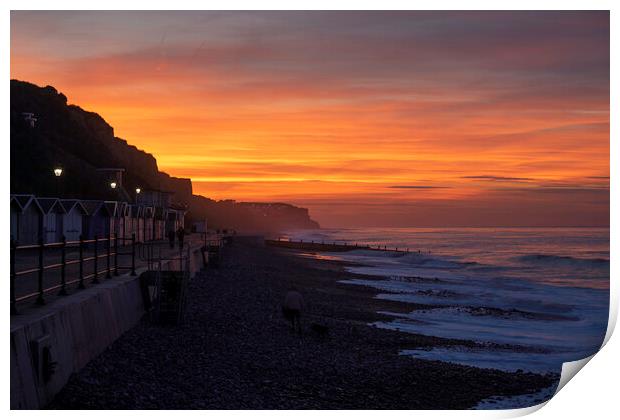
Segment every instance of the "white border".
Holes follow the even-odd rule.
[[[231,0],[224,2],[209,2],[178,0],[173,2],[157,0],[146,2],[134,2],[114,0],[89,2],[59,0],[52,2],[34,0],[27,2],[10,0],[3,3],[5,9],[1,16],[3,44],[1,65],[5,75],[5,82],[0,85],[4,111],[0,116],[5,135],[0,143],[3,175],[2,194],[7,198],[9,194],[9,87],[10,69],[9,65],[10,35],[9,10],[66,9],[98,10],[103,9],[154,9],[161,10],[202,9],[221,10],[292,9],[301,10],[322,9],[326,10],[347,9],[381,10],[385,9],[448,10],[611,10],[611,75],[611,139],[618,139],[617,117],[617,84],[613,75],[618,72],[617,50],[618,42],[619,7],[613,7],[619,2],[598,0],[581,1],[571,0],[558,0],[484,1],[480,0],[460,1],[396,1],[392,0],[374,1],[363,0],[349,1],[322,0],[289,2],[281,1],[249,1]],[[610,322],[604,350],[595,356],[585,369],[542,409],[535,414],[539,418],[612,418],[617,411],[615,387],[618,383],[618,362],[615,355],[619,354],[618,338],[609,339],[617,317],[619,272],[615,261],[618,256],[617,217],[619,199],[617,189],[611,188],[611,272],[611,293]],[[412,416],[427,418],[498,418],[519,416],[538,410],[539,406],[528,409],[502,411],[430,411],[420,412],[394,411],[377,413],[369,411],[321,412],[321,416],[332,418],[344,416],[363,420],[374,418],[378,415],[407,420]],[[232,411],[204,413],[197,411],[179,413],[186,416],[195,418],[206,415],[223,419],[236,418],[240,415],[262,419],[282,418],[294,416],[301,420],[310,419],[318,414],[313,412]],[[105,412],[15,412],[9,414],[16,417],[41,416],[79,418],[85,415],[95,418],[106,418],[110,414]],[[146,416],[163,419],[175,414],[167,412],[114,412],[122,416]],[[610,169],[612,181],[618,178],[616,162],[618,151],[616,145],[612,140]],[[0,219],[6,221],[2,226],[3,238],[8,238],[8,206],[0,206]],[[4,257],[0,259],[4,273],[8,273],[8,240],[1,245]],[[10,375],[5,375],[3,389],[6,411],[9,407]],[[7,336],[1,350],[5,366],[9,361]],[[8,303],[4,308],[5,326],[9,324]],[[9,302],[8,287],[3,287],[3,301]]]

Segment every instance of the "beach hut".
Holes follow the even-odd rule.
[[[139,205],[130,205],[131,212],[132,230],[136,235],[136,242],[145,242],[144,221],[144,207]]]
[[[83,200],[81,203],[87,211],[88,215],[86,219],[86,222],[83,227],[83,233],[86,238],[91,239],[96,235],[100,238],[107,237],[111,231],[110,228],[113,227],[113,220],[114,210],[113,206],[107,206],[105,202],[96,200]]]
[[[166,232],[172,231],[176,232],[178,229],[178,214],[176,210],[174,209],[168,209],[166,221]]]
[[[121,203],[121,207],[120,211],[122,214],[122,223],[124,235],[123,236],[124,240],[131,240],[132,235],[135,233],[134,226],[132,211],[132,206],[127,203]]]
[[[113,202],[116,204],[113,210],[114,220],[114,225],[112,230],[121,240],[129,235],[127,227],[126,214],[126,202]],[[109,205],[112,206],[111,202]]]
[[[178,205],[171,205],[168,211],[166,231],[172,230],[176,231],[180,228],[184,229],[184,220],[186,212],[186,208],[182,206]]]
[[[154,216],[154,224],[153,222],[154,230],[154,240],[161,240],[165,238],[167,233],[166,228],[167,213],[167,209],[162,207],[155,207]]]
[[[35,199],[42,211],[42,225],[43,239],[45,243],[57,243],[62,240],[63,232],[63,217],[66,211],[61,202],[56,198],[49,198],[35,197]]]
[[[136,226],[132,209],[132,205],[127,203],[123,203],[122,210],[123,216],[124,230],[126,238],[131,238],[133,234],[137,234],[136,230]],[[137,241],[137,236],[136,239]]]
[[[117,234],[121,231],[120,224],[122,216],[121,211],[121,203],[117,201],[106,201],[102,204],[107,208],[110,215],[109,225],[106,233],[106,237],[111,234]]]
[[[78,241],[82,233],[84,224],[88,215],[87,211],[80,201],[76,200],[60,200],[65,209],[65,213],[63,216],[63,233],[67,241]]]
[[[144,238],[139,236],[141,235],[140,228],[140,219],[142,215],[141,207],[136,205],[129,206],[131,215],[131,220],[133,224],[133,231],[136,235],[136,242],[143,242]]]
[[[22,209],[18,201],[15,197],[11,196],[10,201],[10,230],[11,240],[17,241],[19,225],[19,219]]]
[[[126,203],[113,201],[109,201],[105,203],[111,214],[111,225],[110,230],[113,234],[119,238],[121,244],[125,244],[123,241],[127,235],[126,228],[126,220],[125,215]]]
[[[143,206],[143,214],[144,236],[144,241],[150,241],[154,239],[154,208],[151,206]]]
[[[14,203],[13,210],[20,210],[14,217],[16,225],[15,230],[16,234],[14,239],[21,245],[37,244],[43,232],[43,211],[35,199],[33,195],[13,195]]]
[[[185,216],[187,212],[188,211],[184,208],[182,209],[177,209],[177,222],[179,227],[185,229]]]

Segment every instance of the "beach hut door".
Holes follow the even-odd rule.
[[[50,213],[45,215],[44,214],[44,219],[45,243],[52,243],[56,241],[56,213]]]

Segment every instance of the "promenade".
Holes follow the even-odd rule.
[[[137,271],[147,266],[149,257],[173,258],[181,254],[177,240],[172,249],[167,241],[152,241],[145,243],[135,243],[135,253],[129,240],[119,241],[118,256],[114,256],[114,247],[111,243],[109,250],[107,242],[102,240],[97,245],[97,260],[95,264],[95,245],[91,242],[84,246],[82,251],[83,261],[81,270],[79,262],[80,257],[79,246],[75,244],[66,247],[64,259],[67,263],[64,268],[66,285],[65,290],[67,294],[79,293],[81,284],[86,288],[123,274],[131,274],[132,270]],[[38,296],[39,266],[39,249],[18,249],[15,254],[15,269],[16,273],[31,272],[15,276],[15,284],[16,308],[18,313],[31,312],[41,305],[37,301]],[[62,297],[61,289],[62,269],[62,251],[60,247],[45,247],[42,262],[44,267],[53,267],[43,271],[42,281],[44,292],[43,297],[46,305]],[[185,247],[195,248],[204,242],[204,237],[199,234],[185,236]],[[84,280],[80,283],[80,271]]]

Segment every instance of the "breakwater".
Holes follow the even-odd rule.
[[[265,239],[265,245],[293,249],[297,249],[321,252],[344,252],[356,250],[366,250],[390,252],[399,252],[406,253],[410,252],[408,248],[389,248],[386,246],[378,246],[367,244],[343,242],[331,242],[299,241],[293,241],[278,239]]]

